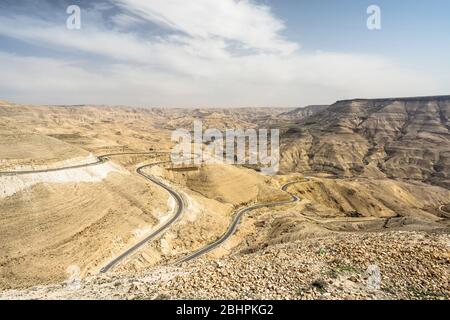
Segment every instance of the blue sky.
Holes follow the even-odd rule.
[[[302,44],[305,50],[320,50],[360,53],[373,53],[387,56],[404,63],[416,63],[439,72],[444,66],[447,74],[449,70],[450,62],[447,58],[450,47],[450,2],[446,0],[408,0],[404,1],[388,0],[323,0],[307,1],[271,0],[265,2],[272,6],[275,14],[284,17],[287,26],[286,34],[289,38]],[[362,15],[370,4],[377,4],[382,9],[382,31],[370,32],[365,28],[367,15]]]
[[[311,104],[331,103],[338,99],[446,94],[450,94],[450,18],[450,2],[445,0],[418,1],[367,0],[317,0],[313,1],[265,0],[199,0],[187,1],[179,0],[23,1],[3,0],[0,4],[0,98],[22,103],[65,104],[118,104],[144,106],[191,107],[207,106],[216,107],[262,106],[295,107]],[[73,4],[79,5],[81,12],[81,30],[66,29],[66,7]],[[381,30],[371,31],[366,27],[367,7],[374,4],[381,8]]]

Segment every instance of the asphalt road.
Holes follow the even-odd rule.
[[[296,202],[300,200],[299,197],[288,192],[292,198],[291,200],[282,201],[270,203],[259,204],[243,208],[237,211],[234,217],[232,222],[227,230],[219,239],[197,251],[194,252],[176,261],[175,264],[176,265],[195,259],[213,250],[225,242],[236,231],[237,227],[240,222],[243,215],[248,212],[254,210],[262,208],[267,208],[284,205]],[[282,186],[281,190],[287,192],[287,188],[291,185],[301,182],[305,182],[309,180],[307,177],[305,180],[292,182],[286,184]]]
[[[44,169],[34,170],[16,171],[0,172],[0,175],[7,175],[11,176],[16,175],[24,175],[29,174],[44,173],[60,171],[71,169],[83,168],[85,167],[94,166],[105,162],[106,161],[105,157],[97,157],[96,161],[91,163],[76,165],[64,167],[54,168]]]
[[[143,172],[142,170],[148,167],[166,163],[168,162],[160,162],[142,166],[136,169],[136,172],[148,180],[149,180],[158,185],[167,191],[175,200],[177,204],[176,211],[174,215],[166,222],[156,230],[133,246],[114,259],[101,269],[99,273],[105,273],[118,264],[126,258],[137,251],[151,240],[152,240],[158,236],[168,228],[180,217],[183,212],[184,208],[184,203],[182,198],[180,194],[154,177]]]
[[[96,161],[90,163],[68,166],[55,168],[41,169],[35,170],[13,171],[1,172],[0,170],[0,175],[22,175],[29,174],[44,173],[61,171],[65,170],[83,168],[100,164],[108,161],[108,157],[118,156],[125,155],[149,155],[164,154],[168,154],[168,152],[125,152],[123,153],[114,153],[102,155],[97,157]]]
[[[154,177],[143,172],[143,169],[153,166],[166,163],[168,162],[160,162],[142,166],[136,169],[137,173],[146,179],[156,184],[166,190],[176,201],[176,213],[166,222],[156,230],[111,261],[99,271],[105,273],[125,259],[127,257],[137,251],[149,241],[155,238],[163,232],[180,217],[184,209],[184,204],[181,195]],[[83,168],[100,164],[108,161],[110,157],[128,155],[149,155],[168,154],[168,152],[125,152],[121,153],[112,153],[98,156],[95,162],[84,164],[63,167],[35,170],[0,172],[0,175],[19,175],[54,172],[72,169]]]

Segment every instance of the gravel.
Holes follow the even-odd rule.
[[[249,254],[236,254],[220,260],[201,259],[184,264],[180,267],[165,267],[135,275],[115,274],[90,277],[82,281],[80,288],[73,290],[61,285],[34,288],[34,290],[8,291],[0,294],[1,299],[27,299],[32,298],[47,299],[325,299],[450,299],[449,281],[450,275],[450,235],[397,231],[385,233],[352,233],[332,235],[269,247],[263,250]],[[376,276],[379,269],[380,279]]]

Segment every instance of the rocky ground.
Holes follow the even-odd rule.
[[[431,234],[415,232],[396,232],[385,233],[352,233],[335,235],[269,247],[261,251],[249,254],[238,254],[219,260],[200,260],[177,267],[167,267],[136,275],[112,274],[90,277],[82,281],[79,286],[75,283],[38,287],[23,291],[7,291],[0,295],[1,299],[68,299],[269,299],[450,299],[449,279],[450,275],[450,236],[446,234]],[[376,272],[377,267],[381,276],[380,287],[377,289]]]

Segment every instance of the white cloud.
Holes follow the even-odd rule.
[[[201,0],[191,1],[169,0],[112,0],[124,8],[145,19],[152,21],[172,30],[176,30],[194,38],[206,39],[217,38],[237,42],[247,49],[255,49],[266,50],[286,54],[294,52],[299,46],[295,43],[287,41],[279,34],[285,27],[282,21],[273,16],[269,7],[255,4],[254,2],[246,0]]]
[[[397,67],[386,59],[378,56],[335,53],[303,53],[297,44],[287,41],[280,34],[284,27],[283,22],[274,17],[268,7],[256,5],[250,1],[216,0],[179,1],[171,0],[157,1],[115,0],[125,11],[113,17],[119,29],[106,29],[103,24],[91,25],[79,31],[69,31],[62,26],[23,16],[7,17],[0,15],[0,34],[66,53],[68,58],[36,58],[0,53],[0,90],[10,95],[3,98],[42,103],[90,103],[179,106],[296,106],[313,103],[327,103],[339,98],[434,94],[440,91],[439,82],[425,75]],[[145,36],[141,33],[123,32],[119,27],[130,27],[137,18],[166,27],[167,35]],[[86,53],[105,62],[94,66],[90,59],[81,60],[72,58],[72,53]]]

